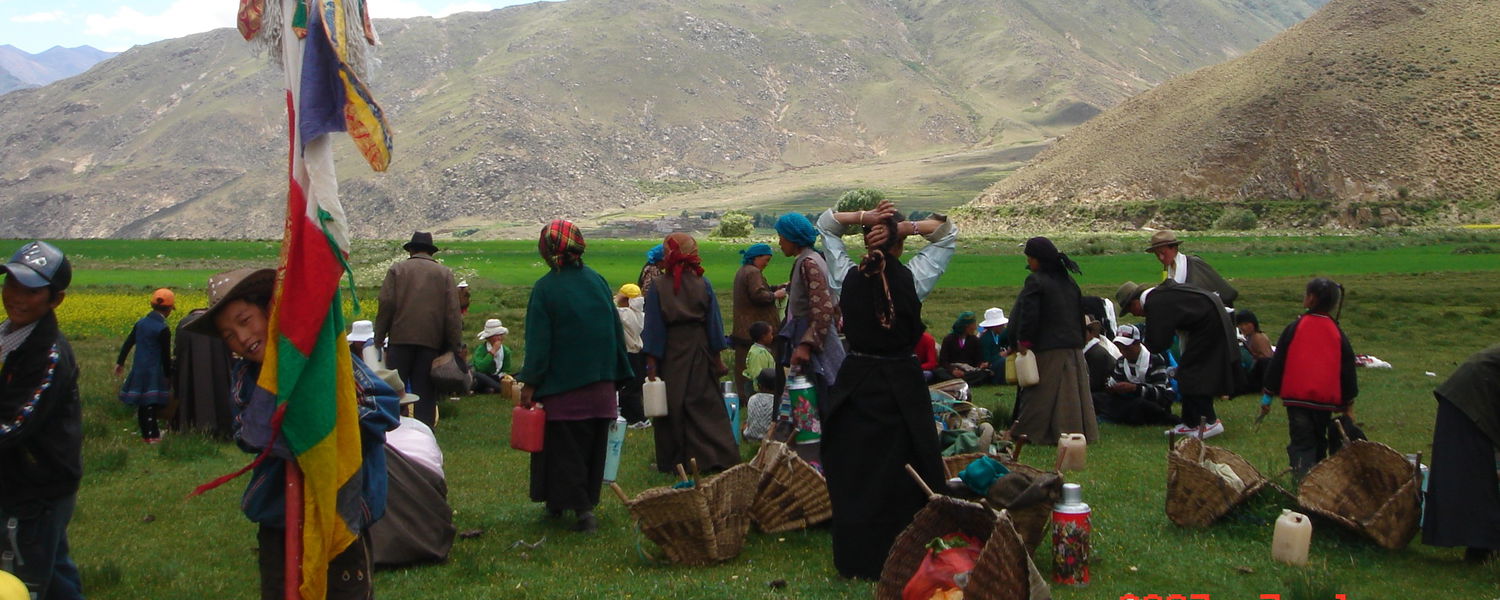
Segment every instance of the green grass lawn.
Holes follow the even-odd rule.
[[[599,533],[584,537],[542,520],[540,506],[527,500],[527,455],[508,448],[509,406],[494,396],[471,396],[445,406],[438,433],[447,456],[448,484],[459,530],[483,530],[482,536],[458,540],[447,563],[378,572],[380,598],[836,598],[869,596],[871,584],[841,580],[832,569],[827,529],[769,535],[751,532],[741,556],[723,565],[701,568],[662,566],[642,558],[627,512],[605,492]],[[1083,485],[1096,528],[1092,586],[1053,591],[1064,600],[1204,594],[1231,599],[1282,593],[1288,598],[1426,598],[1500,598],[1500,566],[1462,565],[1460,550],[1412,546],[1387,552],[1327,522],[1315,521],[1311,566],[1299,570],[1269,560],[1270,522],[1289,501],[1267,492],[1206,530],[1184,530],[1169,524],[1164,514],[1166,442],[1160,429],[1104,425],[1101,441],[1089,449],[1089,469],[1068,476]],[[1486,244],[1485,239],[1431,239],[1419,244],[1312,238],[1261,237],[1193,240],[1241,290],[1241,307],[1254,309],[1273,338],[1299,311],[1302,284],[1313,273],[1336,275],[1350,292],[1342,323],[1357,350],[1393,362],[1393,370],[1362,370],[1358,415],[1370,436],[1401,451],[1429,453],[1435,405],[1430,392],[1468,354],[1499,341],[1500,256],[1453,250]],[[195,486],[250,460],[231,445],[190,434],[170,434],[160,447],[144,447],[134,433],[133,412],[113,399],[117,383],[109,374],[120,339],[138,315],[121,309],[116,328],[101,323],[68,330],[83,367],[86,473],[70,535],[90,598],[251,598],[257,595],[253,527],[238,512],[240,481],[190,501],[184,495]],[[101,250],[78,250],[80,283],[66,302],[88,304],[91,294],[150,289],[170,280],[201,288],[200,271],[275,259],[275,249],[193,242],[182,255],[137,245],[157,242],[99,242]],[[487,316],[501,316],[512,329],[511,344],[520,350],[527,285],[542,272],[530,242],[459,242],[445,260],[472,277],[476,293],[466,329],[472,333]],[[924,308],[926,322],[940,334],[958,311],[1010,305],[1024,275],[1012,241],[970,243]],[[1249,428],[1257,402],[1246,396],[1218,405],[1229,431],[1212,442],[1240,453],[1264,473],[1276,475],[1287,466],[1285,416],[1278,408],[1258,433]],[[1120,279],[1152,280],[1158,271],[1151,257],[1132,250],[1139,240],[1077,236],[1061,245],[1104,246],[1104,255],[1076,250],[1088,293],[1111,294]],[[615,283],[633,279],[647,242],[591,240],[586,259]],[[620,482],[631,494],[671,480],[649,470],[652,432],[631,430]],[[735,247],[708,242],[703,253],[726,310]],[[1010,388],[983,388],[976,395],[982,405],[1008,408],[1015,395]],[[397,243],[368,244],[366,266],[398,256]],[[1055,459],[1051,448],[1028,447],[1022,461],[1042,467]],[[1045,574],[1050,566],[1046,545],[1035,556]],[[784,278],[784,259],[772,264],[773,280]],[[373,315],[373,291],[365,288],[365,311]],[[91,270],[111,271],[110,279],[89,280]],[[515,546],[546,538],[536,550]]]

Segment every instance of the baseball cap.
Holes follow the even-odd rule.
[[[165,288],[161,288],[153,292],[150,302],[152,306],[159,307],[171,307],[175,306],[175,294],[169,289]]]
[[[21,285],[30,288],[50,287],[59,291],[66,290],[71,280],[71,265],[61,250],[46,242],[40,241],[32,241],[23,246],[13,254],[3,269]]]
[[[1137,327],[1133,325],[1123,325],[1116,329],[1116,335],[1112,340],[1117,344],[1124,346],[1128,346],[1139,342],[1140,333]]]

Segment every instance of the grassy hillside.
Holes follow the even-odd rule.
[[[971,222],[992,227],[1028,226],[1040,221],[1098,227],[1170,223],[1173,214],[1143,206],[1160,199],[1186,198],[1245,205],[1278,226],[1327,224],[1357,226],[1496,218],[1498,185],[1492,174],[1500,165],[1500,116],[1492,100],[1500,81],[1500,59],[1493,50],[1493,32],[1500,27],[1500,5],[1489,1],[1339,0],[1240,59],[1178,77],[1103,114],[1075,130],[1030,165],[985,192],[973,203]],[[1284,199],[1307,200],[1308,214],[1279,214],[1273,203]]]
[[[108,375],[121,336],[145,308],[146,291],[158,284],[151,270],[174,266],[234,266],[265,256],[256,244],[113,242],[65,243],[80,259],[79,276],[106,266],[138,276],[130,287],[79,285],[68,294],[63,324],[81,358],[85,409],[85,478],[69,536],[90,598],[254,598],[254,527],[238,514],[238,482],[192,501],[182,499],[188,490],[249,460],[232,445],[193,434],[169,434],[161,446],[145,447],[134,434],[134,413],[114,399],[117,382]],[[378,572],[375,579],[381,598],[867,598],[872,585],[840,579],[832,569],[827,528],[768,535],[751,532],[741,556],[718,567],[690,568],[656,565],[641,557],[628,515],[612,497],[600,504],[601,532],[583,537],[541,520],[541,508],[525,499],[527,456],[508,448],[509,405],[493,396],[473,396],[445,404],[439,426],[456,526],[480,535],[458,540],[447,563]],[[1479,567],[1461,563],[1462,551],[1413,545],[1388,552],[1321,519],[1315,522],[1310,567],[1298,569],[1270,561],[1271,520],[1292,502],[1268,491],[1207,529],[1187,530],[1170,525],[1163,514],[1165,441],[1159,429],[1103,425],[1101,441],[1089,448],[1088,469],[1068,476],[1083,484],[1095,523],[1093,585],[1053,590],[1059,600],[1090,600],[1198,594],[1229,598],[1259,598],[1263,593],[1301,599],[1422,597],[1439,581],[1447,598],[1489,598],[1500,594],[1500,563]],[[1360,370],[1359,418],[1370,436],[1403,452],[1430,452],[1434,387],[1467,355],[1494,342],[1499,260],[1474,260],[1476,249],[1497,246],[1492,232],[1378,237],[1196,237],[1187,239],[1240,288],[1244,306],[1255,309],[1270,330],[1297,315],[1301,287],[1310,273],[1334,274],[1351,292],[1341,321],[1356,350],[1391,361],[1394,370]],[[1023,275],[1013,240],[969,243],[923,310],[929,326],[941,332],[956,312],[1011,303]],[[520,348],[531,255],[521,241],[456,247],[449,264],[493,260],[475,279],[475,302],[465,331],[473,331],[490,314],[504,318]],[[1285,415],[1275,410],[1259,432],[1249,427],[1257,404],[1244,396],[1217,406],[1229,430],[1213,442],[1233,450],[1285,486]],[[1061,245],[1080,259],[1086,293],[1111,293],[1118,278],[1151,279],[1157,266],[1138,250],[1140,239],[1092,236],[1066,239]],[[670,482],[650,469],[651,431],[631,431],[627,438],[620,482],[631,493]],[[591,243],[587,256],[614,282],[628,273],[643,242]],[[1007,410],[1015,396],[1012,388],[981,388],[977,397],[982,406]],[[721,276],[729,267],[729,248],[706,245],[709,276]],[[1030,446],[1022,460],[1038,467],[1053,464],[1053,450]],[[1052,557],[1045,543],[1034,556],[1046,574]],[[202,298],[186,291],[184,307]]]
[[[569,0],[446,17],[377,21],[383,43],[371,83],[394,129],[395,153],[389,173],[373,174],[339,141],[341,189],[358,235],[382,236],[411,226],[476,228],[561,216],[586,217],[638,206],[666,189],[727,186],[826,165],[874,163],[1036,143],[1176,74],[1239,54],[1310,13],[1322,0],[1183,0],[1166,5],[1119,0],[1060,4],[1028,0],[776,2]],[[281,78],[231,30],[224,29],[135,48],[85,74],[41,89],[0,96],[0,208],[0,234],[93,237],[265,237],[278,233],[285,137]]]

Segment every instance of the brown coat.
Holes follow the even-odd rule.
[[[776,304],[774,291],[767,282],[761,269],[748,264],[741,267],[735,276],[733,287],[733,327],[730,337],[736,341],[748,344],[754,342],[748,332],[750,325],[757,321],[763,321],[775,328],[780,323],[780,316]]]
[[[390,345],[406,344],[426,347],[442,351],[458,348],[461,342],[462,324],[457,291],[451,270],[424,254],[414,254],[409,259],[395,263],[389,268],[378,297],[379,307],[374,325],[375,338],[377,342],[386,338]]]

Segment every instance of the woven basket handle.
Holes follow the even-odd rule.
[[[1200,448],[1198,459],[1198,462],[1201,464],[1205,457],[1206,451],[1206,442],[1204,442],[1204,432],[1205,434],[1207,429],[1206,420],[1206,416],[1201,416],[1198,428],[1199,435],[1198,437]]]
[[[615,482],[611,482],[609,485],[611,489],[620,500],[623,504],[629,505],[629,499],[627,495],[619,485]]]
[[[1351,441],[1349,437],[1342,424],[1342,421],[1336,418],[1333,421],[1344,443],[1347,444]]]
[[[936,498],[937,496],[917,472],[909,463],[904,466],[906,470],[912,478],[923,491],[929,499]]]
[[[1016,439],[1012,448],[1011,457],[1013,461],[1019,462],[1019,458],[1022,447],[1029,442],[1029,435],[1021,434]]]

